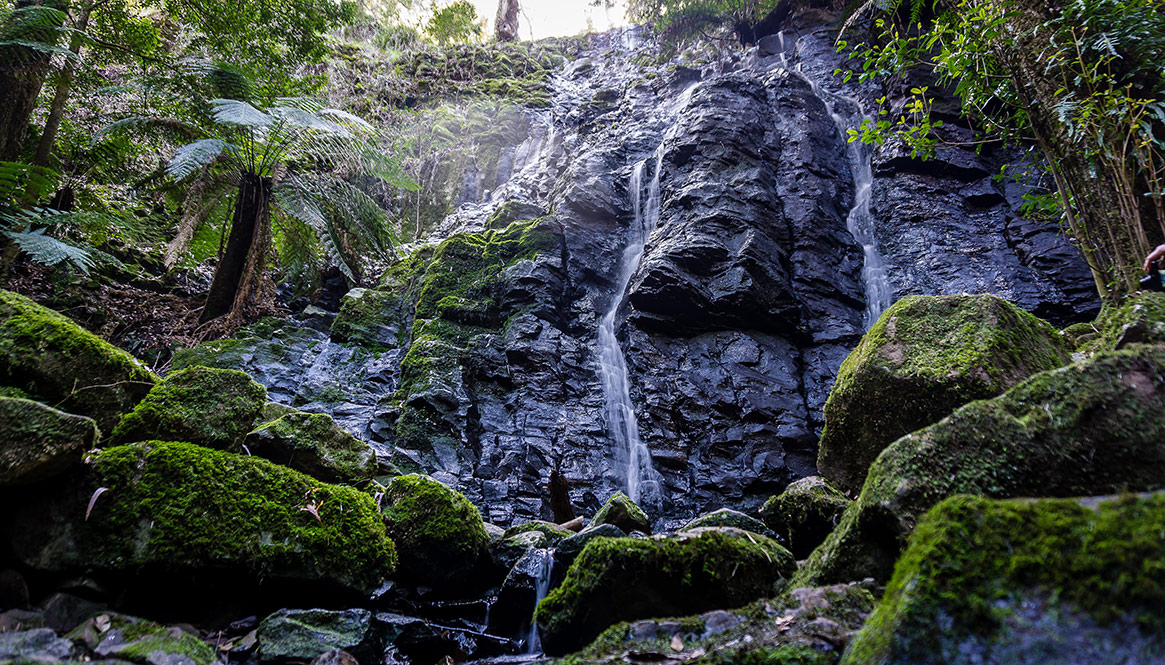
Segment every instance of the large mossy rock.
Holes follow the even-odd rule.
[[[80,463],[83,453],[93,447],[98,435],[96,424],[92,419],[62,412],[35,401],[16,398],[0,397],[0,487],[31,484],[67,470],[72,465]]]
[[[84,330],[71,320],[24,297],[8,291],[0,291],[0,385],[17,387],[33,398],[69,412],[93,418],[104,433],[112,430],[121,415],[131,410],[159,379],[128,354]]]
[[[654,617],[683,615],[721,608],[734,608],[773,594],[797,567],[791,554],[774,540],[730,527],[709,527],[668,536],[645,539],[619,538],[594,538],[570,566],[561,585],[538,606],[535,616],[547,654],[561,654],[584,647],[604,629],[617,622]]]
[[[124,416],[112,433],[111,438],[116,444],[152,440],[185,441],[210,448],[235,450],[262,414],[266,400],[266,390],[245,373],[235,370],[206,368],[196,366],[173,372],[151,390],[132,412]]]
[[[244,443],[250,453],[269,459],[327,482],[354,483],[371,479],[379,471],[375,451],[366,443],[353,436],[338,425],[329,415],[293,411],[264,424],[246,435]]]
[[[385,490],[383,515],[387,533],[395,541],[400,557],[400,578],[409,584],[444,589],[456,584],[464,584],[487,555],[489,538],[478,510],[467,498],[428,476],[413,474],[394,478]]]
[[[803,565],[794,584],[808,586],[873,577],[886,582],[910,532],[924,513],[940,501],[956,494],[971,494],[996,498],[1093,496],[1124,491],[1150,491],[1165,487],[1165,352],[1165,346],[1136,345],[1123,350],[1098,354],[1090,359],[1035,376],[997,398],[971,403],[933,426],[901,438],[884,451],[872,467],[859,498],[844,512],[839,525]]]
[[[357,657],[362,662],[377,662],[377,643],[372,624],[372,613],[364,609],[353,609],[334,611],[322,609],[282,609],[267,617],[260,623],[256,635],[258,647],[257,655],[261,661],[279,661],[292,660],[309,661],[327,652],[337,649],[346,651]]]
[[[781,538],[762,521],[740,512],[726,508],[721,509],[701,515],[688,522],[677,530],[684,531],[704,527],[728,526],[760,534],[774,539],[786,546],[788,542],[782,542]]]
[[[948,498],[929,512],[916,529],[875,612],[843,658],[842,664],[967,665],[982,663],[1064,663],[1117,664],[1165,662],[1165,571],[1165,494],[1097,502],[1064,499],[1002,501],[966,496]]]
[[[612,524],[628,534],[637,531],[647,534],[651,534],[651,523],[645,512],[623,492],[615,492],[592,518],[590,525]]]
[[[393,570],[396,554],[371,496],[350,488],[324,484],[310,477],[259,458],[209,449],[184,443],[149,442],[110,448],[90,456],[87,477],[73,494],[42,511],[28,509],[14,526],[16,555],[33,568],[52,571],[95,570],[126,574],[143,568],[173,574],[241,572],[257,577],[329,583],[363,592],[375,589]],[[99,488],[105,488],[92,502],[92,511],[86,519],[86,504]]]
[[[1074,325],[1064,332],[1074,332],[1078,343],[1078,350],[1085,355],[1122,348],[1128,345],[1140,343],[1160,344],[1165,343],[1165,293],[1155,292],[1143,292],[1127,297],[1120,306],[1106,304],[1096,322]]]
[[[619,623],[607,629],[587,648],[560,661],[572,665],[597,665],[622,662],[686,663],[692,665],[717,665],[728,663],[783,665],[835,665],[844,649],[874,608],[875,600],[869,591],[858,583],[818,588],[798,589],[773,599],[761,600],[740,608],[714,610],[700,615]]]
[[[819,447],[818,468],[821,474],[843,492],[859,491],[869,466],[887,445],[908,433],[936,422],[958,407],[974,400],[992,397],[1036,373],[1065,365],[1070,358],[1067,343],[1055,328],[993,295],[909,296],[897,302],[884,313],[842,365],[824,409],[825,424]]]
[[[78,644],[82,645],[97,657],[129,661],[143,665],[209,665],[218,662],[214,648],[194,635],[176,626],[165,626],[131,616],[108,612],[103,612],[86,620],[69,633],[68,637]]]
[[[785,543],[798,559],[803,559],[825,540],[837,525],[841,515],[852,501],[819,476],[810,476],[791,483],[781,494],[770,498],[761,509],[761,518],[768,527],[785,539]]]

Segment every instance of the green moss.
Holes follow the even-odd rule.
[[[213,448],[235,449],[262,414],[266,400],[266,390],[244,373],[236,370],[191,367],[173,372],[151,390],[132,412],[123,417],[111,434],[112,441],[123,443],[155,439],[182,440]]]
[[[590,522],[591,526],[603,524],[612,524],[627,533],[638,531],[645,533],[651,533],[651,522],[644,511],[622,492],[615,492],[594,516]]]
[[[342,300],[340,310],[331,327],[331,339],[336,342],[357,344],[368,349],[381,350],[396,348],[401,330],[400,317],[401,302],[397,295],[374,289],[357,288],[348,292]]]
[[[247,435],[245,444],[250,452],[310,475],[326,482],[356,483],[369,480],[379,471],[375,453],[369,445],[342,429],[329,415],[292,411],[261,426]]]
[[[1142,630],[1160,636],[1165,628],[1165,588],[1161,583],[1165,560],[1165,494],[1143,498],[1128,497],[1089,508],[1073,500],[1002,501],[966,496],[947,498],[928,513],[916,529],[879,606],[843,661],[851,664],[932,662],[954,652],[971,636],[1006,642],[1002,625],[1023,598],[1049,598],[1042,612],[1085,611],[1103,625],[1131,615]]]
[[[793,582],[806,586],[871,577],[886,581],[907,537],[921,515],[943,499],[956,494],[972,494],[1000,498],[1027,496],[1063,497],[1108,494],[1124,490],[1147,491],[1165,487],[1165,379],[1165,346],[1135,345],[1123,350],[1103,353],[1070,366],[1036,375],[997,398],[970,403],[935,425],[903,437],[885,449],[873,466],[856,502],[848,508],[830,537],[812,554]]]
[[[222,568],[239,569],[264,577],[334,581],[359,590],[373,590],[393,569],[396,555],[371,497],[354,489],[324,484],[310,477],[263,460],[182,443],[150,442],[111,448],[92,455],[89,493],[101,486],[110,489],[95,506],[90,519],[75,526],[77,557],[88,566],[129,571],[145,566],[177,571]]]
[[[991,294],[971,296],[912,296],[904,298],[887,310],[843,363],[824,409],[825,426],[820,443],[818,465],[821,474],[843,491],[851,492],[859,489],[870,464],[885,446],[903,435],[930,424],[972,400],[992,397],[1035,373],[1062,366],[1069,360],[1066,342],[1054,327]]]
[[[102,657],[118,658],[148,665],[159,660],[153,655],[159,653],[169,656],[183,656],[195,665],[210,665],[217,662],[215,650],[197,637],[176,627],[168,627],[138,618],[110,612],[104,612],[85,621],[69,633],[67,637],[92,649],[102,646]],[[107,638],[114,633],[120,634],[123,644],[117,644]],[[101,627],[97,625],[99,618],[109,623]]]
[[[92,419],[65,413],[31,400],[0,397],[0,487],[28,484],[53,476],[79,463],[83,453],[93,446],[99,434],[95,423]]]
[[[94,418],[103,431],[111,430],[121,415],[131,409],[157,381],[157,377],[128,354],[86,331],[67,318],[15,293],[0,290],[0,384],[17,388],[34,398],[70,412]]]
[[[552,523],[540,521],[534,521],[520,524],[511,527],[504,532],[504,538],[511,538],[527,532],[536,531],[544,534],[551,543],[573,536],[574,532],[560,527]]]
[[[581,648],[612,623],[648,617],[686,614],[718,608],[737,607],[758,598],[770,596],[796,568],[792,555],[772,539],[733,528],[700,530],[662,539],[598,538],[591,540],[568,570],[562,584],[539,605],[535,614],[547,652],[559,654]]]
[[[1078,324],[1065,330],[1077,340],[1077,350],[1085,355],[1117,349],[1129,344],[1143,343],[1156,344],[1165,343],[1165,293],[1153,292],[1143,292],[1127,298],[1119,307],[1106,302],[1096,322],[1088,324]]]
[[[427,476],[413,474],[394,478],[385,491],[384,521],[387,532],[396,542],[400,555],[400,576],[413,584],[438,587],[463,582],[465,578],[487,553],[489,538],[477,508],[462,495]]]
[[[767,525],[784,538],[790,549],[798,559],[804,558],[825,539],[837,524],[842,513],[852,502],[843,494],[828,484],[823,478],[812,476],[791,483],[782,494],[770,498],[761,509],[761,517]]]
[[[755,518],[730,509],[721,509],[697,517],[680,527],[678,531],[688,530],[705,527],[727,526],[741,529],[776,539],[781,543],[781,538],[761,521]],[[781,545],[787,545],[788,541],[784,541]]]

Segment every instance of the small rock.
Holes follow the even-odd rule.
[[[372,615],[368,610],[356,609],[337,611],[318,609],[283,609],[267,617],[260,623],[257,635],[259,660],[266,661],[285,659],[314,659],[332,650],[342,650],[363,656],[373,656],[376,641],[371,626]]]
[[[336,649],[324,653],[317,657],[312,661],[311,665],[359,665],[358,661],[354,656],[347,652],[342,650]]]
[[[49,662],[67,660],[74,656],[74,646],[69,640],[59,638],[51,628],[36,628],[29,630],[20,630],[0,633],[0,662],[20,661]]]
[[[90,418],[69,414],[31,400],[0,397],[0,487],[27,485],[54,476],[80,463],[83,452],[93,447],[98,435],[96,423]]]
[[[647,516],[640,507],[633,502],[624,492],[616,492],[592,518],[591,525],[612,524],[626,533],[638,531],[651,534],[651,523]]]

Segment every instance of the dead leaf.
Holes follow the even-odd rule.
[[[784,616],[777,619],[775,623],[776,627],[780,630],[785,631],[789,629],[791,625],[794,620],[794,616]]]
[[[107,487],[98,487],[93,493],[89,501],[85,515],[85,521],[87,521],[99,496],[111,490]]]
[[[677,634],[672,637],[670,644],[671,649],[677,652],[683,651],[684,645],[679,635]]]
[[[94,626],[99,633],[103,633],[109,630],[111,623],[110,616],[103,614],[97,616],[94,620]]]

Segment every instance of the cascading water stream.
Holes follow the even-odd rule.
[[[890,304],[892,294],[886,273],[884,261],[877,248],[874,233],[874,222],[870,208],[873,178],[871,158],[867,149],[860,141],[849,141],[848,129],[859,130],[863,121],[871,119],[862,113],[861,103],[856,99],[827,91],[799,70],[791,72],[807,81],[815,95],[822,101],[835,124],[842,139],[847,144],[847,155],[854,187],[853,203],[847,215],[847,228],[863,250],[863,264],[862,279],[865,291],[866,306],[864,314],[864,328],[868,330]],[[856,109],[856,113],[847,117],[837,110],[838,102],[846,103]],[[784,53],[781,58],[785,63]]]
[[[660,178],[664,150],[662,142],[654,156],[654,170],[647,188],[647,198],[643,201],[643,176],[648,160],[642,160],[633,167],[628,187],[632,202],[633,220],[628,232],[628,242],[620,259],[615,294],[609,307],[600,322],[598,333],[598,356],[603,384],[607,419],[619,461],[626,466],[626,484],[628,496],[637,503],[644,499],[654,500],[658,498],[658,485],[648,449],[640,439],[638,425],[630,396],[628,371],[625,357],[616,335],[617,315],[624,301],[627,288],[643,257],[646,242],[658,222],[660,207]]]
[[[532,554],[537,558],[536,564],[531,572],[535,582],[535,597],[534,610],[545,599],[548,593],[553,570],[554,554],[554,549],[535,549]],[[531,616],[531,623],[525,644],[525,654],[534,655],[542,653],[539,631],[536,623]]]

